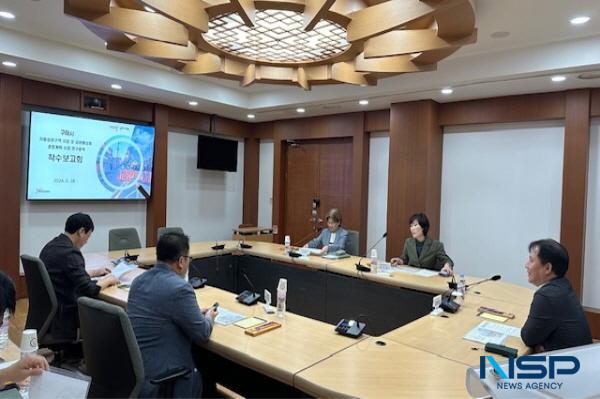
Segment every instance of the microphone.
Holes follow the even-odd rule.
[[[217,240],[216,243],[216,244],[210,248],[216,251],[221,250],[223,250],[225,246],[225,244],[219,244]]]
[[[357,270],[360,271],[366,272],[370,272],[371,270],[370,268],[361,264],[362,258],[363,260],[366,256],[367,255],[363,256],[359,259],[358,263],[355,264]],[[387,232],[385,232],[374,245],[371,246],[366,252],[368,253],[375,247],[385,238],[387,237]]]
[[[204,287],[208,280],[208,279],[204,277],[200,277],[200,273],[196,266],[193,262],[193,259],[191,259],[189,264],[191,269],[195,272],[196,276],[192,276],[189,280],[190,285],[195,289],[202,288]]]
[[[465,288],[466,289],[480,284],[489,281],[496,281],[501,279],[501,275],[494,275],[494,276],[487,278],[471,284],[466,285]]]
[[[244,269],[241,269],[241,272],[244,278],[248,283],[252,289],[252,291],[246,290],[240,293],[236,298],[239,302],[248,306],[252,305],[260,299],[260,295],[257,291],[255,287],[247,275]]]
[[[258,292],[257,291],[255,287],[247,275],[244,270],[242,270],[242,274],[246,281],[248,282],[254,293]]]

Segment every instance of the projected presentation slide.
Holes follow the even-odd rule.
[[[36,112],[31,112],[29,146],[27,200],[132,200],[145,198],[137,187],[141,185],[147,193],[151,193],[154,138],[154,127],[148,126]]]

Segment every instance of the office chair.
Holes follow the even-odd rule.
[[[169,233],[177,233],[184,234],[184,230],[180,227],[159,227],[157,231],[157,240],[161,238],[162,235]]]
[[[92,382],[88,398],[119,398],[128,397],[133,398],[138,396],[143,386],[145,376],[142,358],[130,320],[123,308],[98,300],[86,297],[79,297],[78,304],[80,323],[80,327],[87,373],[91,376]],[[172,397],[174,385],[177,379],[187,376],[192,371],[186,368],[170,371],[150,382],[159,385],[159,397]]]
[[[20,256],[25,274],[28,293],[29,306],[27,316],[25,329],[37,329],[38,341],[40,347],[46,347],[53,351],[55,356],[53,364],[59,366],[62,361],[62,352],[70,345],[76,345],[76,342],[70,339],[53,337],[48,331],[58,309],[57,298],[51,280],[44,264],[41,259],[27,255]]]
[[[349,254],[355,256],[359,256],[359,232],[357,231],[352,230],[348,230],[348,234],[346,240],[345,251]]]
[[[141,244],[139,236],[137,230],[134,228],[118,228],[109,230],[109,251],[121,250],[125,250],[137,248],[141,248]]]

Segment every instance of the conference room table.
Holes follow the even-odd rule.
[[[469,366],[478,364],[480,355],[491,355],[501,362],[504,358],[483,351],[483,344],[462,339],[465,334],[486,319],[480,317],[478,307],[483,306],[515,314],[504,324],[521,328],[527,315],[534,291],[501,281],[494,281],[475,286],[467,291],[461,308],[457,313],[434,316],[426,314],[380,335],[373,336],[364,334],[357,340],[337,334],[332,323],[288,311],[283,319],[265,312],[261,303],[246,307],[235,300],[236,294],[230,290],[209,286],[195,290],[200,307],[207,307],[216,302],[223,308],[245,316],[277,321],[282,327],[255,337],[245,334],[242,328],[232,325],[225,326],[216,324],[210,339],[203,348],[251,371],[292,387],[302,394],[320,397],[469,397],[465,384],[466,373]],[[369,290],[379,286],[404,290],[431,297],[448,291],[448,279],[436,275],[427,277],[397,272],[387,275],[357,272],[355,264],[360,259],[356,257],[335,260],[314,256],[291,259],[282,245],[260,242],[250,242],[252,249],[240,249],[237,242],[225,241],[223,250],[212,250],[213,242],[191,243],[190,254],[196,262],[206,262],[216,257],[233,256],[239,259],[249,258],[260,267],[287,267],[318,272],[317,279],[344,276],[352,285],[355,280],[369,282]],[[99,298],[125,307],[129,293],[128,288],[110,287],[101,291]],[[146,267],[155,263],[155,248],[145,248],[136,250],[129,250],[129,254],[139,254],[138,262]],[[123,251],[89,254],[96,262],[123,257]],[[521,355],[529,350],[518,337],[509,337],[504,344],[517,348]],[[385,309],[402,307],[403,303],[384,302],[379,305]],[[467,285],[482,279],[474,277],[466,277]],[[327,301],[349,301],[348,297],[336,297]],[[136,269],[130,272],[130,279],[144,270]],[[290,287],[295,281],[288,281]]]

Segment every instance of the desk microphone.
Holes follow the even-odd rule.
[[[241,272],[245,279],[248,283],[252,289],[252,291],[246,290],[239,294],[236,298],[239,302],[249,306],[257,302],[260,298],[260,294],[257,292],[255,287],[247,275],[244,269],[242,269]]]
[[[367,256],[362,256],[359,260],[359,262],[355,264],[357,270],[360,271],[366,272],[370,272],[371,270],[370,268],[361,264],[362,259],[363,259]],[[366,251],[368,253],[375,247],[385,238],[387,237],[387,232],[385,232],[379,240]]]
[[[207,282],[207,278],[201,277],[200,276],[201,274],[194,263],[193,264],[193,259],[190,259],[190,263],[189,264],[191,269],[195,272],[196,276],[192,276],[189,280],[190,285],[195,289],[202,288],[204,287]]]
[[[480,284],[489,281],[496,281],[501,279],[501,275],[494,275],[494,276],[487,278],[471,284],[466,285],[465,288],[466,289]]]
[[[223,250],[225,246],[225,244],[219,244],[217,240],[216,243],[216,244],[210,248],[216,251],[221,250]]]

